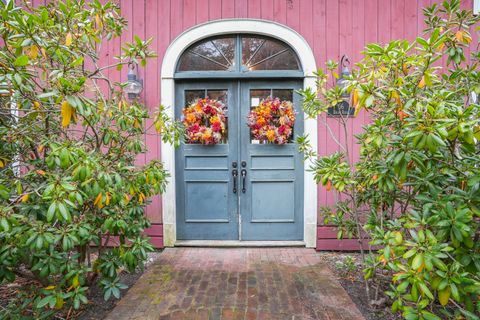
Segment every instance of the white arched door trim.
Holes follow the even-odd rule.
[[[213,21],[194,26],[181,34],[170,44],[165,53],[163,60],[161,72],[161,102],[165,107],[170,116],[174,118],[175,94],[175,84],[174,79],[175,69],[179,58],[185,49],[194,43],[204,38],[225,34],[235,34],[242,33],[263,35],[279,39],[291,46],[296,52],[301,63],[304,74],[304,88],[315,86],[315,77],[312,73],[317,70],[314,55],[310,47],[304,38],[291,28],[271,21],[251,19],[226,19]],[[173,146],[162,142],[161,149],[162,160],[171,177],[165,193],[162,197],[162,208],[164,232],[164,246],[174,246],[176,239],[176,204],[175,169],[175,151]],[[312,173],[306,170],[310,165],[305,162],[304,181],[304,241],[307,247],[315,247],[316,243],[317,208],[317,186],[314,181]],[[304,130],[309,137],[313,150],[317,150],[317,119],[305,119]]]

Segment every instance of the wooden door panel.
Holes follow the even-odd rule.
[[[254,180],[251,182],[252,194],[252,198],[251,203],[252,211],[250,223],[258,223],[262,222],[267,223],[284,222],[295,223],[295,209],[294,205],[295,191],[295,187],[294,180]],[[273,197],[266,196],[264,195],[277,195]]]
[[[238,240],[238,195],[233,193],[233,185],[231,177],[231,165],[238,157],[238,140],[233,136],[227,138],[225,142],[217,145],[183,144],[176,150],[177,214],[177,238],[183,240]],[[181,117],[182,107],[201,95],[217,99],[223,99],[228,109],[227,114],[228,130],[237,131],[237,118],[235,110],[236,102],[236,87],[233,82],[196,82],[194,83],[179,83],[176,88],[176,99],[177,103],[176,114],[177,118]]]
[[[240,193],[241,235],[241,240],[303,240],[303,164],[297,145],[293,142],[284,145],[263,144],[251,139],[250,131],[245,122],[252,105],[262,99],[270,95],[275,97],[281,94],[292,99],[296,110],[300,112],[300,102],[298,94],[294,92],[301,87],[301,82],[293,81],[271,81],[243,82],[241,88],[240,118],[241,152],[241,161],[245,161],[245,168],[247,175],[245,182],[245,193]],[[294,130],[294,136],[302,135],[303,131],[303,115],[299,112],[296,119]]]

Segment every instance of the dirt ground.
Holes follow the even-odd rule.
[[[88,296],[89,304],[84,306],[78,311],[70,311],[66,310],[64,314],[60,314],[52,319],[75,319],[88,320],[93,319],[97,320],[102,319],[107,315],[109,311],[113,309],[118,302],[118,300],[112,299],[105,301],[103,297],[102,290],[96,283],[90,290]],[[29,285],[31,281],[23,278],[17,277],[16,282],[7,284],[0,285],[0,307],[6,307],[11,299],[15,298],[20,288]],[[121,282],[127,285],[128,289],[121,290],[122,298],[144,272],[139,270],[135,273],[122,272],[120,275]],[[150,253],[147,262],[146,262],[144,271],[147,270],[151,263],[157,259],[161,252],[160,251]]]
[[[380,294],[378,298],[380,302],[380,306],[371,307],[365,292],[365,286],[360,261],[361,257],[359,253],[353,252],[346,253],[342,252],[319,252],[318,254],[326,261],[338,280],[367,320],[375,320],[379,319],[390,320],[402,319],[400,316],[392,314],[390,307],[383,303],[382,302]]]
[[[103,297],[102,290],[96,283],[90,290],[91,294],[89,296],[89,303],[84,309],[80,311],[78,315],[75,319],[82,320],[96,320],[105,318],[108,313],[115,307],[119,300],[113,299],[108,300],[110,301],[105,301]],[[149,257],[145,265],[145,269],[142,271],[138,271],[135,273],[130,273],[124,272],[120,275],[121,283],[127,284],[128,288],[121,291],[121,296],[122,298],[141,276],[158,257],[161,253],[161,251],[156,251],[158,252],[149,253]]]

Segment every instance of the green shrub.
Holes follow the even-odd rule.
[[[352,147],[340,140],[340,152],[313,160],[312,168],[318,181],[342,194],[341,200],[327,215],[331,220],[340,222],[339,233],[361,237],[365,231],[373,244],[381,248],[365,258],[365,275],[370,285],[378,285],[386,279],[393,312],[401,312],[405,319],[438,319],[442,317],[461,317],[477,319],[480,312],[480,245],[479,240],[480,198],[480,104],[474,97],[480,93],[479,54],[477,44],[470,46],[471,58],[466,62],[465,52],[471,41],[469,28],[478,25],[479,18],[470,11],[460,10],[459,0],[451,0],[424,10],[427,26],[427,38],[419,37],[413,42],[397,40],[383,46],[376,44],[366,45],[363,61],[357,64],[345,88],[351,95],[351,103],[356,110],[365,109],[371,121],[357,137],[360,148],[360,158],[354,163],[349,155]],[[336,104],[342,91],[327,87],[328,75],[320,71],[317,91],[303,91],[305,110],[315,117]],[[308,148],[308,140],[304,138],[299,141],[310,157],[313,153]],[[348,130],[348,118],[339,118],[341,125]],[[332,74],[337,65],[330,63],[328,69]],[[442,62],[448,63],[448,68],[442,68]],[[343,219],[335,219],[330,216],[339,216]]]
[[[168,174],[157,160],[141,165],[135,165],[136,159],[146,151],[143,141],[146,131],[146,119],[153,117],[140,102],[126,100],[122,91],[124,84],[112,83],[106,76],[106,71],[130,64],[144,66],[149,58],[156,57],[148,48],[150,40],[144,41],[136,37],[134,42],[125,44],[121,54],[112,66],[99,65],[99,52],[105,41],[121,36],[127,22],[120,16],[118,6],[112,2],[56,1],[34,9],[27,1],[15,6],[14,1],[0,2],[0,36],[4,44],[0,49],[0,81],[3,91],[0,109],[0,283],[13,282],[17,276],[33,280],[31,289],[23,292],[20,300],[3,313],[3,317],[14,318],[10,311],[26,312],[35,318],[50,315],[45,311],[72,307],[76,309],[87,302],[87,289],[97,279],[104,291],[104,298],[120,297],[120,290],[126,286],[119,282],[119,272],[124,269],[131,271],[141,267],[152,247],[142,232],[150,224],[143,212],[149,198],[162,192],[166,186]],[[166,141],[177,142],[181,132],[175,123],[170,122],[160,108],[153,122]],[[111,249],[106,248],[109,241],[116,246]]]

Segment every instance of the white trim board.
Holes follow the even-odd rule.
[[[473,10],[474,14],[479,14],[480,12],[480,0],[474,0],[473,6]]]
[[[185,49],[195,42],[208,37],[226,34],[234,34],[243,33],[263,35],[279,39],[291,46],[296,52],[300,60],[304,74],[304,88],[315,86],[315,77],[313,73],[316,69],[316,64],[313,52],[304,38],[291,28],[271,21],[252,19],[226,19],[217,20],[197,25],[185,31],[172,41],[165,53],[163,60],[161,72],[161,101],[170,117],[174,118],[175,90],[174,73],[179,58]],[[176,238],[176,202],[175,169],[175,151],[172,145],[162,142],[161,147],[162,160],[166,170],[170,171],[171,177],[165,192],[162,196],[162,201],[164,236],[164,246],[175,246]],[[317,186],[314,181],[313,174],[306,170],[310,164],[305,162],[304,181],[304,241],[307,247],[315,247],[316,243],[317,208]],[[317,150],[318,141],[317,134],[318,128],[316,119],[305,119],[304,124],[304,131],[309,137],[313,150]]]

